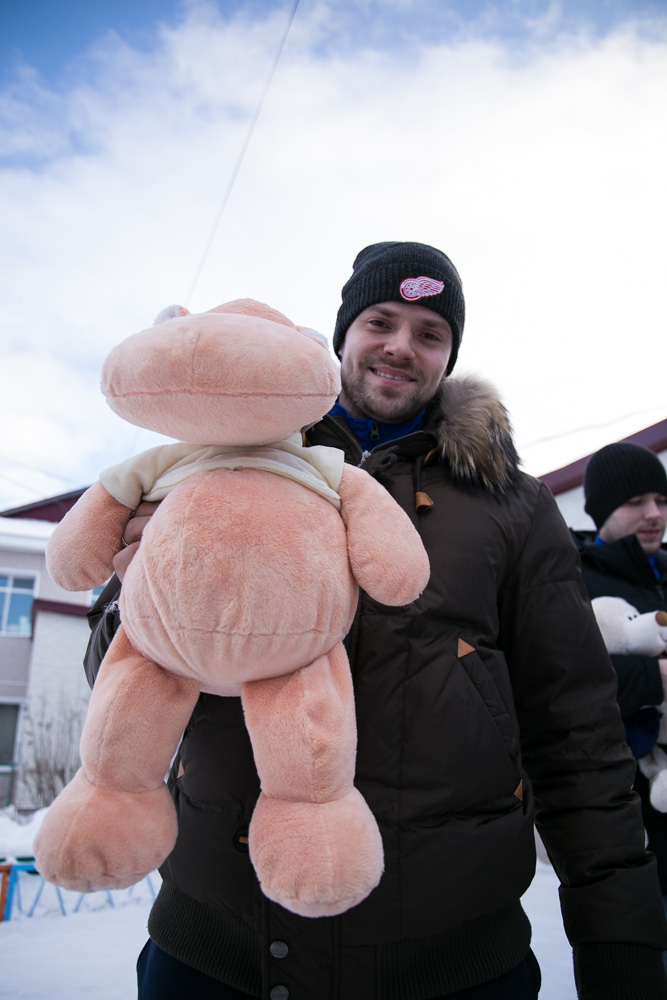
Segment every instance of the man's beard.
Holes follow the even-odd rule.
[[[343,394],[349,412],[355,416],[359,416],[389,424],[400,424],[414,417],[423,410],[432,397],[424,386],[409,369],[404,372],[414,378],[409,398],[397,399],[382,395],[382,387],[378,386],[377,391],[372,391],[366,383],[366,374],[370,369],[383,365],[385,361],[378,361],[375,365],[372,361],[364,364],[363,368],[356,370],[352,375],[347,377],[342,372],[343,384]],[[391,385],[390,379],[387,386]]]

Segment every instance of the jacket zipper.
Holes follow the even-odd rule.
[[[346,426],[327,414],[322,420],[332,420],[337,429],[353,446],[355,452],[360,453],[360,460],[357,464],[357,467],[361,468],[369,457],[377,451],[382,449],[387,446],[402,442],[421,433],[429,433],[419,430],[382,443],[369,450],[362,450],[358,440]]]

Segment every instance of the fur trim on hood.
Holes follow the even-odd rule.
[[[435,431],[441,455],[449,465],[454,477],[466,483],[483,487],[493,492],[505,492],[518,472],[519,458],[515,450],[509,416],[496,390],[489,382],[476,376],[462,376],[444,379],[434,403],[433,415],[436,425]]]

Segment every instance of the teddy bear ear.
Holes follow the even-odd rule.
[[[327,338],[323,335],[313,329],[301,327],[296,328],[303,334],[316,341],[328,351],[329,345]]]
[[[183,317],[191,314],[190,312],[186,307],[176,304],[172,304],[163,309],[156,317],[153,323],[153,327],[172,318],[179,316]]]

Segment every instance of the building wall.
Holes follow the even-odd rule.
[[[66,592],[56,585],[49,575],[46,566],[44,551],[34,552],[23,552],[14,547],[17,543],[17,539],[12,539],[12,546],[7,546],[7,539],[2,539],[2,527],[0,524],[0,570],[19,571],[37,575],[37,596],[43,599],[64,601],[71,604],[90,605],[90,592]]]
[[[584,511],[584,502],[583,486],[581,486],[556,496],[556,500],[560,510],[568,526],[574,529],[583,530],[595,530],[595,525],[593,521]]]
[[[29,702],[41,698],[54,705],[62,694],[69,700],[76,701],[82,697],[87,705],[89,690],[82,663],[90,633],[87,618],[52,612],[42,611],[37,614],[33,636],[33,652],[30,679]]]
[[[72,776],[79,764],[78,746],[90,695],[82,664],[83,657],[90,632],[86,618],[41,610],[36,616],[32,645],[29,693],[24,705],[21,727],[18,773],[14,791],[14,801],[18,809],[29,810],[45,804]],[[51,775],[44,773],[50,765],[52,769]],[[63,773],[64,781],[56,776]]]
[[[27,695],[32,646],[30,636],[0,636],[0,701],[7,700],[23,700]]]
[[[66,604],[71,612],[88,607],[91,601],[90,592],[71,593],[61,590],[51,579],[46,569],[45,547],[55,524],[36,520],[0,517],[0,571],[34,576],[36,580],[35,600],[53,603],[48,610],[38,610],[39,604],[33,607],[33,635],[0,634],[0,699],[2,727],[0,743],[9,754],[0,755],[6,762],[0,765],[0,807],[5,804],[11,791],[13,801],[22,809],[32,809],[43,803],[31,799],[27,783],[20,778],[21,767],[34,768],[35,748],[44,750],[46,737],[53,743],[50,752],[76,761],[82,721],[89,696],[82,666],[82,659],[89,632],[86,618],[73,613],[64,613]],[[64,728],[67,748],[56,749]],[[14,723],[16,727],[15,741],[12,736]]]

